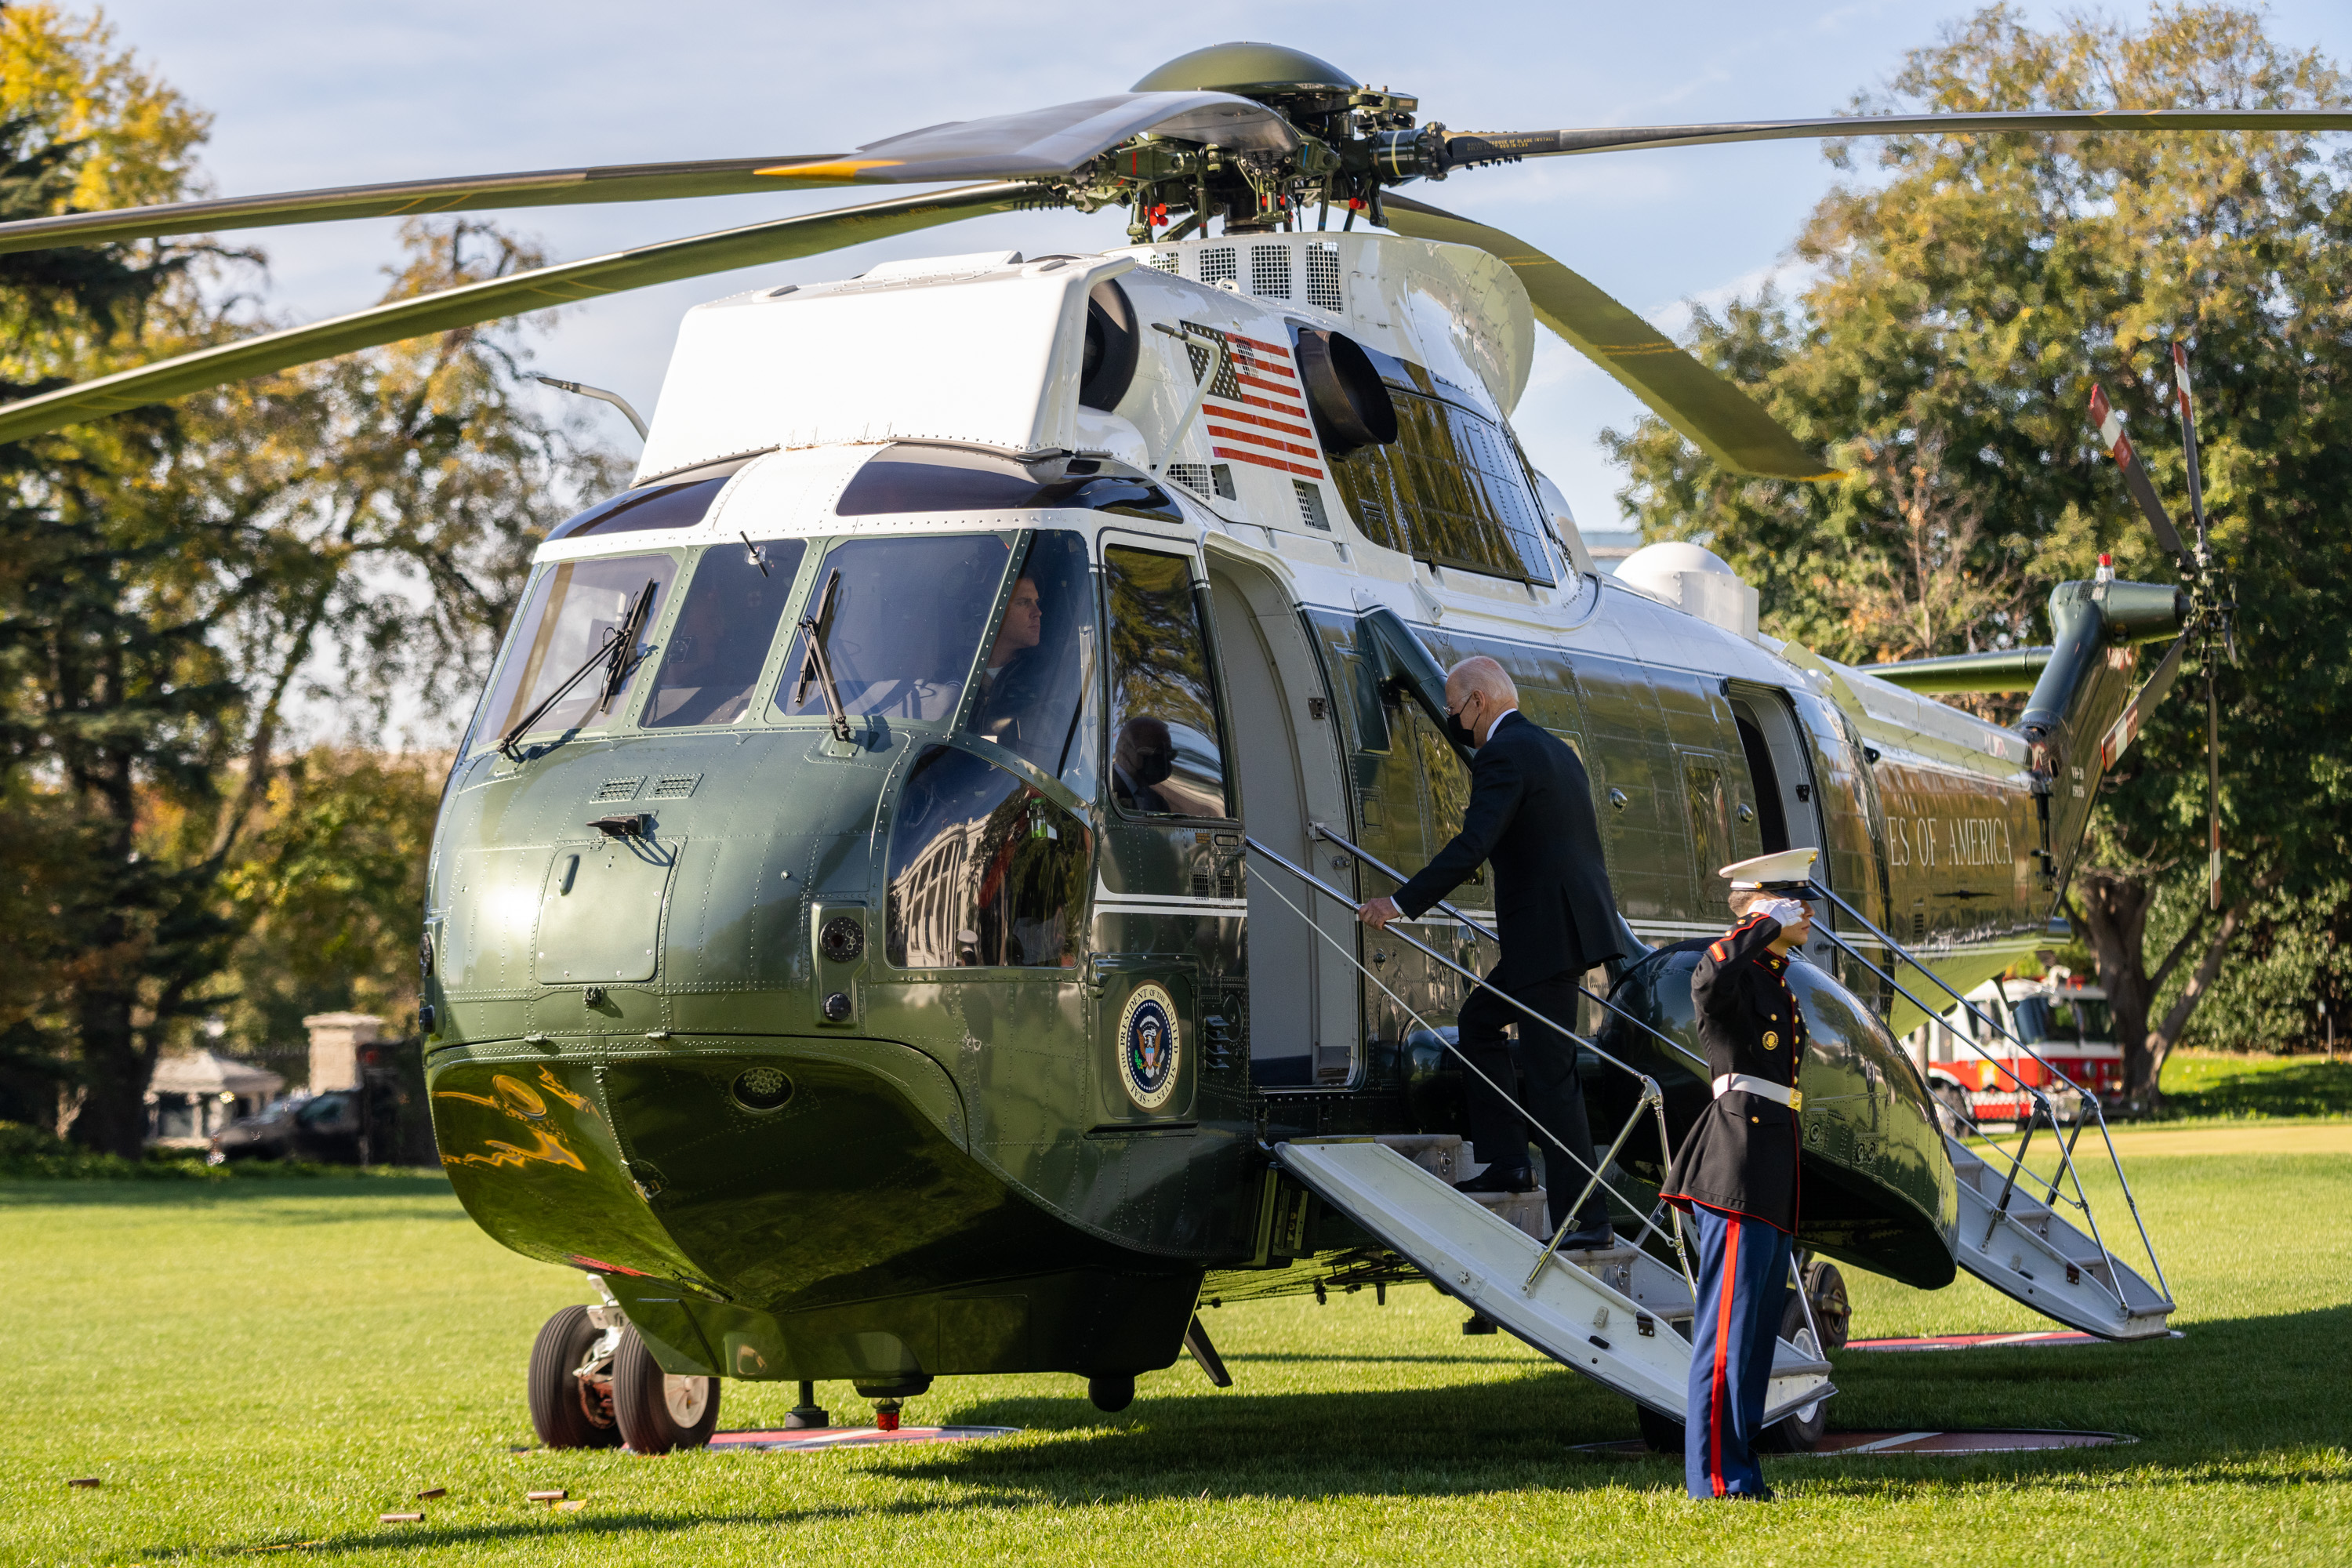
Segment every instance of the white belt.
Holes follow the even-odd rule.
[[[1794,1088],[1782,1086],[1753,1075],[1734,1073],[1717,1077],[1713,1081],[1714,1096],[1718,1099],[1727,1092],[1738,1091],[1755,1095],[1787,1106],[1793,1110],[1802,1110],[1802,1093]]]

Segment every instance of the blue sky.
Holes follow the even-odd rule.
[[[581,164],[841,150],[909,128],[1120,90],[1163,59],[1223,38],[1265,38],[1318,53],[1364,80],[1421,94],[1423,114],[1462,130],[1802,117],[1839,110],[1972,6],[1869,0],[1848,4],[1659,0],[1651,4],[1302,4],[1079,5],[1055,0],[850,5],[411,0],[398,7],[327,0],[236,0],[229,6],[120,0],[105,7],[125,43],[216,119],[205,165],[218,194]],[[1559,159],[1462,174],[1415,194],[1507,228],[1550,251],[1672,331],[1686,320],[1686,303],[1749,291],[1781,266],[1803,216],[1837,177],[1811,143],[1791,142]],[[539,369],[614,388],[650,409],[679,316],[690,305],[753,285],[847,276],[890,257],[992,249],[1081,250],[1123,243],[1124,215],[1029,214],[990,219],[791,264],[644,290],[567,311],[538,342]],[[1603,426],[1626,427],[1641,412],[1632,397],[1547,336],[1516,424],[1589,529],[1614,526],[1619,476],[1596,446]],[[833,192],[520,212],[509,221],[564,259],[858,198]],[[389,221],[255,232],[270,257],[274,310],[305,320],[370,302],[395,248]],[[2284,0],[2270,8],[2273,38],[2352,61],[2352,7],[2338,0]],[[600,406],[597,428],[634,456],[627,425]],[[2019,8],[2044,24],[2070,7],[2035,3]]]

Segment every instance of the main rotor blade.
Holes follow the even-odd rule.
[[[779,181],[758,172],[780,163],[804,163],[842,155],[827,153],[595,167],[375,184],[247,197],[214,199],[89,213],[76,213],[0,224],[0,253],[219,230],[340,220],[541,205],[582,205],[748,194],[780,189]]]
[[[1860,136],[2083,131],[2177,132],[2244,130],[2281,132],[2352,130],[2352,111],[2263,110],[2039,110],[1904,115],[1850,115],[1822,118],[1672,126],[1615,127],[1507,132],[1456,132],[1446,137],[1448,166],[1505,159],[1721,143],[1799,139],[1838,139]]]
[[[2151,479],[2124,429],[2122,416],[2113,408],[2102,387],[2095,383],[2090,398],[2090,415],[2093,425],[2124,476],[2127,489],[2152,528],[2160,545],[2177,559],[2184,576],[2195,577],[2198,569],[2155,490]]]
[[[1822,479],[1837,474],[1734,384],[1705,366],[1628,308],[1572,270],[1515,236],[1390,193],[1381,202],[1389,227],[1412,237],[1474,246],[1506,261],[1527,288],[1536,317],[1633,393],[1643,403],[1717,461],[1738,472],[1785,479]]]
[[[50,216],[0,225],[0,253],[257,226],[537,205],[583,205],[747,194],[868,184],[916,184],[1037,178],[1063,174],[1143,131],[1239,150],[1293,151],[1300,140],[1285,121],[1260,104],[1231,94],[1192,91],[1118,94],[1010,115],[943,124],[876,142],[854,152],[625,165],[389,183]]]
[[[2159,705],[2177,678],[2189,640],[2186,635],[2175,639],[2168,653],[2147,682],[2131,699],[2122,713],[2101,742],[2100,750],[2102,772],[2111,768],[2139,733],[2147,717]]]
[[[644,247],[450,289],[299,327],[229,342],[0,406],[0,443],[15,440],[234,381],[400,341],[668,281],[803,257],[988,213],[1011,212],[1037,200],[1034,185],[997,183],[788,218]]]

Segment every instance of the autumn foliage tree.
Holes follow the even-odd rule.
[[[2168,346],[2184,343],[2195,361],[2206,487],[2221,557],[2236,582],[2246,668],[2222,670],[2226,908],[2204,916],[2204,713],[2197,666],[2111,776],[2069,904],[2113,1000],[2131,1092],[2150,1098],[2165,1055],[2231,983],[2232,953],[2312,951],[2306,936],[2347,924],[2352,778],[2344,752],[2352,671],[2352,625],[2337,603],[2352,558],[2352,163],[2340,140],[2305,134],[2102,132],[1893,137],[1831,149],[1843,169],[1868,145],[1876,166],[1823,199],[1795,247],[1813,279],[1794,300],[1765,295],[1697,320],[1694,351],[1749,387],[1789,426],[1831,451],[1845,478],[1809,486],[1728,475],[1654,420],[1606,438],[1631,475],[1620,501],[1648,536],[1702,538],[1761,588],[1769,629],[1853,662],[2047,642],[2041,605],[2055,582],[2088,576],[2102,548],[2128,577],[2168,583],[2175,576],[2093,438],[2084,406],[2095,381],[2131,416],[2161,489],[2185,498],[2179,439],[2168,422]],[[2257,12],[2214,5],[2154,9],[2137,29],[2080,16],[2043,32],[2004,5],[1984,10],[1909,57],[1885,94],[1857,110],[2342,106],[2347,85],[2329,61],[2274,44]],[[2311,985],[2271,969],[2265,1016],[2276,1027],[2311,1017]],[[2219,1037],[2236,1040],[2225,1004]],[[2305,1005],[2279,1004],[2300,983]]]
[[[520,340],[511,328],[463,331],[258,380],[0,449],[7,546],[0,574],[0,791],[37,831],[0,847],[0,903],[17,957],[0,989],[0,1062],[15,1083],[49,1082],[76,1139],[90,1147],[136,1153],[144,1131],[143,1092],[155,1058],[238,989],[228,974],[261,910],[248,857],[252,834],[300,808],[279,795],[300,712],[334,714],[376,742],[394,711],[434,713],[471,685],[511,607],[535,540],[581,491],[614,483],[611,463],[539,418],[516,387]],[[11,216],[193,195],[205,118],[142,69],[106,27],[40,5],[0,8],[0,196]],[[236,306],[252,259],[204,246],[111,247],[0,258],[0,377],[15,391],[102,374],[272,324]],[[473,225],[409,226],[389,297],[439,289],[538,263],[536,253],[491,229]]]

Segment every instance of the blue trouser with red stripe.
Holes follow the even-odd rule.
[[[1775,1342],[1784,1310],[1792,1238],[1772,1225],[1694,1205],[1691,1208],[1699,1244],[1695,1271],[1698,1292],[1692,1334],[1693,1349],[1685,1422],[1686,1485],[1693,1499],[1711,1499],[1734,1494],[1760,1495],[1766,1488],[1754,1447],[1760,1434]]]

